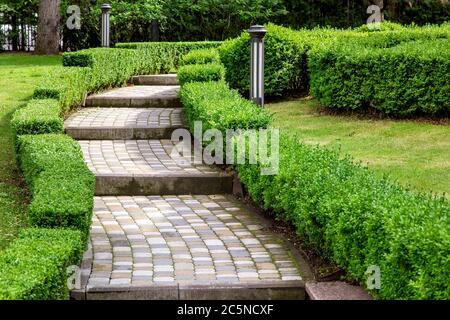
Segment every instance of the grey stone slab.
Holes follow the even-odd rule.
[[[363,288],[359,286],[353,285],[340,281],[333,281],[329,282],[306,282],[306,291],[309,299],[314,300],[372,300],[372,298]]]
[[[160,74],[156,75],[144,75],[135,76],[131,79],[135,85],[178,85],[179,83],[176,74]]]

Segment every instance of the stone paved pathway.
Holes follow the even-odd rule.
[[[88,105],[101,104],[103,108],[85,108],[68,118],[65,125],[68,134],[79,140],[87,164],[97,179],[90,247],[84,256],[82,289],[72,291],[72,297],[79,299],[280,299],[303,299],[305,295],[303,274],[298,265],[298,255],[278,236],[269,230],[266,222],[231,195],[232,177],[217,168],[170,156],[174,145],[167,137],[168,132],[184,125],[182,109],[167,106],[179,103],[177,96],[178,86],[165,86],[157,85],[120,88],[88,98]],[[118,130],[134,128],[145,130],[163,128],[169,130],[157,132],[150,138],[128,137]],[[174,76],[134,78],[133,82],[175,83]],[[141,107],[150,104],[151,108],[130,108],[132,101],[140,100]]]
[[[302,280],[295,263],[281,240],[268,231],[255,216],[251,214],[230,196],[224,195],[198,196],[183,195],[185,196],[113,197],[96,197],[92,230],[93,266],[88,286],[105,285],[122,285],[127,284],[142,285],[160,282],[202,281],[228,282],[271,280]]]

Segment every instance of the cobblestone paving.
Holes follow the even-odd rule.
[[[186,158],[179,156],[171,156],[171,153],[174,148],[174,143],[170,140],[84,140],[78,141],[81,147],[86,162],[90,170],[95,174],[109,174],[113,173],[122,174],[156,174],[163,175],[196,174],[205,174],[209,173],[214,174],[218,172],[217,169],[204,165],[195,165],[192,158]]]
[[[164,99],[177,98],[179,90],[179,86],[167,86],[155,85],[149,86],[141,85],[139,86],[133,86],[118,88],[108,91],[90,96],[89,98],[107,98],[130,99]]]
[[[301,280],[297,265],[282,241],[264,227],[260,220],[229,195],[199,196],[96,197],[91,236],[93,262],[88,287],[124,285],[134,285],[143,286],[158,283],[200,283],[205,282],[228,283],[244,283],[265,280]]]
[[[182,108],[85,108],[70,116],[65,122],[66,128],[72,127],[95,128],[109,127],[122,128],[157,128],[180,127],[185,123]]]

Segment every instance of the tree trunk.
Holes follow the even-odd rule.
[[[18,22],[17,21],[17,17],[14,13],[11,18],[11,40],[12,50],[14,51],[18,51],[18,30],[17,26]]]
[[[60,36],[59,32],[60,18],[60,0],[40,0],[39,5],[37,38],[36,43],[36,48],[35,52],[38,54],[44,54],[48,55],[53,54],[59,54],[59,48]]]

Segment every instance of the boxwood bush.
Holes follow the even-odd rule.
[[[252,102],[242,98],[238,92],[229,88],[227,84],[223,82],[193,82],[182,86],[180,94],[190,128],[193,130],[195,121],[201,121],[203,126],[203,130],[214,129],[220,130],[225,134],[227,129],[253,129],[266,128],[271,121],[272,117],[267,110],[261,108]]]
[[[188,53],[192,50],[203,49],[216,48],[223,42],[213,41],[198,41],[196,42],[152,42],[130,43],[120,43],[116,44],[116,48],[137,49],[141,62],[141,69],[147,73],[168,73],[177,70],[182,56]]]
[[[178,70],[177,77],[181,85],[192,82],[200,82],[219,81],[223,81],[225,77],[225,73],[224,66],[218,63],[210,63],[206,64],[196,64],[181,66]]]
[[[141,60],[146,58],[138,55],[136,50],[119,49],[111,48],[94,48],[72,52],[68,52],[63,54],[63,66],[68,67],[83,67],[88,66],[92,70],[90,80],[88,86],[88,92],[94,92],[103,89],[113,87],[122,86],[134,75],[141,72]]]
[[[265,91],[267,96],[278,96],[303,89],[308,89],[310,73],[314,72],[308,64],[308,54],[310,50],[327,47],[331,52],[338,43],[345,43],[350,46],[357,45],[368,48],[386,48],[395,46],[405,42],[420,40],[429,40],[441,38],[448,39],[449,33],[448,26],[400,27],[391,23],[383,23],[383,31],[373,32],[367,28],[363,27],[353,30],[344,30],[329,28],[317,28],[310,30],[293,30],[271,24],[266,25],[268,32],[265,38]],[[248,32],[244,32],[240,37],[226,41],[219,47],[220,58],[226,69],[226,79],[232,88],[238,89],[243,94],[248,95],[249,88],[250,60],[250,38]]]
[[[394,38],[391,33],[390,37],[378,38],[374,43],[378,45],[385,39],[385,48],[373,48],[368,41],[353,43],[342,43],[338,45],[319,47],[309,52],[309,66],[311,74],[311,94],[317,98],[324,106],[331,108],[352,110],[359,109],[365,110],[372,108],[389,115],[399,116],[448,114],[450,110],[450,76],[448,72],[450,68],[450,47],[448,39],[408,41],[401,41],[402,38]]]
[[[366,168],[354,163],[349,158],[341,159],[338,153],[319,147],[300,143],[298,138],[292,135],[282,134],[280,140],[280,166],[278,175],[270,176],[261,175],[259,165],[236,165],[239,176],[253,199],[272,211],[280,218],[290,222],[295,226],[299,235],[320,253],[346,270],[349,278],[358,280],[364,286],[368,277],[365,273],[370,265],[380,266],[382,282],[380,291],[374,292],[379,298],[390,299],[450,299],[450,271],[448,267],[450,260],[450,202],[443,197],[439,199],[429,195],[418,195],[384,179],[379,178]]]
[[[88,235],[93,207],[93,200],[95,185],[95,179],[85,164],[79,145],[68,136],[55,134],[44,134],[42,135],[31,135],[19,136],[17,146],[18,161],[27,183],[30,187],[33,197],[29,209],[29,218],[31,226],[48,227],[60,227],[75,228],[81,230],[84,236]]]
[[[11,125],[15,135],[37,134],[48,133],[63,133],[64,129],[63,119],[60,116],[60,108],[59,101],[54,99],[43,99],[41,100],[32,100],[24,107],[18,110],[14,113],[11,121]]]
[[[0,300],[56,300],[69,298],[69,290],[67,286],[67,266],[78,265],[84,248],[81,232],[74,230],[32,228],[24,230],[16,240],[11,243],[9,247],[0,252]]]
[[[212,63],[220,63],[220,57],[218,51],[215,49],[199,49],[191,51],[183,56],[182,56],[181,60],[180,65],[205,64]]]
[[[269,96],[274,96],[281,95],[287,91],[299,89],[305,85],[306,74],[304,72],[306,69],[306,45],[300,41],[296,32],[290,29],[269,24],[267,27],[268,32],[265,38],[265,93]],[[220,58],[226,69],[226,79],[232,88],[238,89],[243,94],[248,94],[250,83],[250,37],[248,32],[243,32],[241,36],[237,38],[225,41],[219,48]]]
[[[58,68],[53,68],[42,80],[34,91],[33,98],[38,99],[56,99],[60,101],[60,109],[62,114],[65,114],[73,108],[81,105],[85,96],[89,89],[89,84],[91,80],[91,68],[73,67],[60,67]]]

